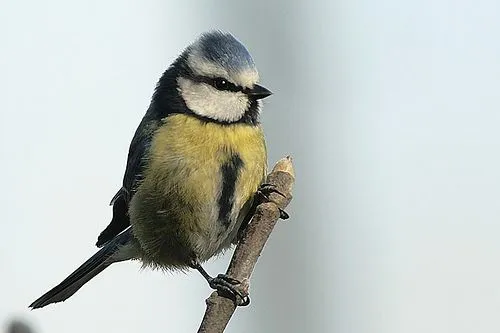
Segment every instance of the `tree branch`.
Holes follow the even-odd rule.
[[[278,161],[271,172],[267,177],[266,183],[273,185],[280,192],[286,197],[274,192],[268,195],[272,202],[265,202],[258,205],[254,214],[249,224],[243,233],[242,237],[236,248],[226,274],[242,282],[239,289],[248,292],[249,286],[249,280],[257,261],[268,238],[280,216],[279,208],[284,210],[292,198],[291,194],[294,182],[294,172],[291,158],[288,156]],[[216,290],[206,301],[207,306],[205,314],[199,329],[197,333],[216,333],[223,332],[236,308],[235,302],[225,297],[220,296]]]

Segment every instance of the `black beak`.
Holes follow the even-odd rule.
[[[272,95],[272,92],[264,87],[256,84],[251,89],[247,89],[245,92],[249,97],[254,99],[255,100],[262,99],[271,95]]]

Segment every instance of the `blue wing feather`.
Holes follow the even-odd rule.
[[[155,116],[155,112],[150,108],[142,120],[137,129],[130,145],[128,156],[126,169],[123,181],[123,186],[112,199],[111,204],[113,207],[113,217],[109,225],[101,233],[98,238],[96,245],[102,247],[130,225],[128,210],[129,202],[142,178],[144,167],[152,137],[159,124],[159,119]]]

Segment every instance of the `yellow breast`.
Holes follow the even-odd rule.
[[[179,252],[191,250],[202,259],[207,259],[228,244],[228,240],[238,223],[240,211],[248,200],[252,198],[265,176],[267,163],[264,137],[261,127],[244,124],[223,125],[204,121],[188,115],[179,114],[166,117],[162,125],[155,134],[149,152],[147,167],[144,173],[143,181],[133,199],[133,211],[131,211],[131,220],[135,233],[141,244],[156,256],[162,257],[162,262],[175,261],[174,258],[167,258],[158,252]],[[220,222],[220,206],[224,183],[224,166],[231,162],[236,155],[241,161],[236,178],[231,185],[234,194],[231,198],[230,225],[223,226]]]
[[[172,177],[165,170],[180,174],[187,181],[193,182],[194,195],[203,200],[203,196],[208,195],[212,192],[208,188],[217,185],[213,182],[208,181],[203,177],[215,177],[220,171],[220,166],[228,161],[233,154],[238,154],[243,163],[243,168],[238,179],[239,192],[241,196],[250,196],[254,194],[258,186],[265,176],[267,163],[265,142],[261,127],[244,124],[223,125],[203,121],[188,115],[179,114],[167,117],[155,135],[150,152],[150,169],[153,173],[160,172],[154,177],[165,178]],[[205,188],[198,189],[199,185]],[[175,182],[180,180],[171,179]]]

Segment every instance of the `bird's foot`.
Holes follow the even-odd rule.
[[[232,299],[239,306],[246,306],[250,304],[250,299],[248,293],[241,291],[238,287],[241,283],[241,282],[225,274],[220,274],[216,277],[208,279],[209,286],[213,289],[217,290],[221,294]]]
[[[238,288],[241,282],[225,274],[220,274],[216,277],[212,277],[205,271],[201,265],[198,260],[193,260],[190,265],[193,268],[199,271],[209,284],[210,287],[218,291],[220,295],[229,298],[233,300],[237,306],[246,306],[250,304],[250,299],[247,292],[245,292]]]
[[[286,194],[285,196],[281,191],[279,191],[275,185],[267,183],[262,183],[264,184],[261,184],[257,191],[257,193],[260,197],[268,202],[272,202],[276,204],[278,206],[276,202],[272,200],[269,196],[271,193],[275,193],[285,198],[286,198]],[[282,209],[278,207],[280,214],[280,218],[284,220],[288,219],[289,218],[289,214],[285,211]]]

